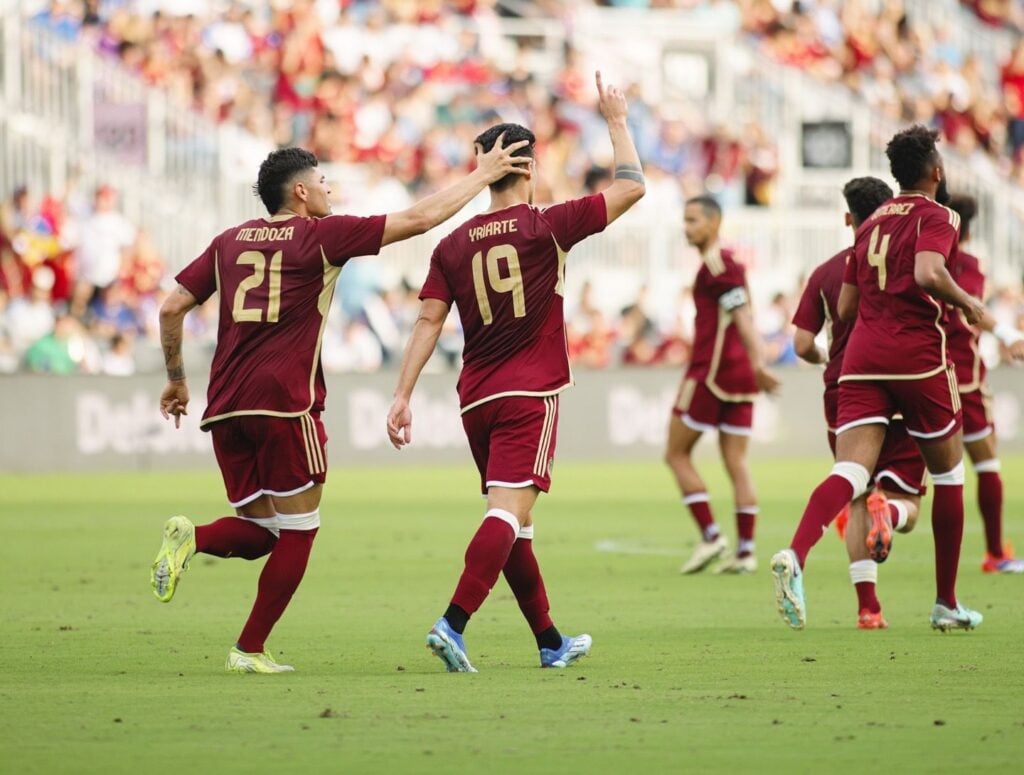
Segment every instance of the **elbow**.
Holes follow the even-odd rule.
[[[938,273],[933,269],[929,267],[915,267],[914,274],[915,282],[924,290],[930,293],[938,286]]]
[[[842,304],[840,303],[837,308],[838,315],[841,321],[845,323],[851,323],[856,319],[857,307],[851,304]]]
[[[418,212],[411,212],[409,216],[408,236],[414,236],[426,233],[434,226],[434,221],[427,214]]]
[[[186,310],[182,308],[180,304],[176,303],[175,297],[172,294],[161,306],[159,312],[159,319],[161,326],[172,325],[181,321],[184,317]]]
[[[630,187],[628,191],[628,196],[632,204],[636,203],[645,196],[646,190],[646,186],[644,182],[631,181],[630,183]]]
[[[816,351],[816,347],[812,338],[797,335],[794,339],[793,344],[796,355],[804,361],[813,362]]]

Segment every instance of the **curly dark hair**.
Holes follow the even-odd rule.
[[[284,204],[286,197],[286,187],[296,175],[304,171],[318,166],[318,161],[315,155],[303,149],[293,147],[272,151],[260,165],[257,182],[253,187],[255,195],[259,197],[270,214],[275,215]]]
[[[533,132],[521,125],[510,123],[501,123],[487,129],[476,138],[474,142],[481,146],[484,152],[489,152],[493,147],[499,136],[504,135],[502,142],[502,148],[526,139],[530,143],[516,150],[513,155],[534,158],[534,145],[536,138]],[[521,175],[514,173],[509,173],[489,186],[494,192],[501,192],[511,187]]]
[[[893,196],[893,192],[890,186],[879,178],[867,176],[852,179],[844,185],[842,192],[856,228],[862,223],[882,204]]]
[[[920,125],[915,125],[896,133],[889,142],[886,148],[886,154],[889,160],[892,174],[904,190],[912,189],[927,177],[933,167],[942,163],[936,147],[939,132]]]
[[[968,239],[970,235],[970,225],[973,218],[977,215],[978,209],[978,205],[977,201],[974,197],[967,194],[951,194],[948,204],[948,207],[956,212],[960,217],[960,241]]]

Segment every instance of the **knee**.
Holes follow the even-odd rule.
[[[673,448],[669,447],[664,454],[664,462],[669,466],[674,468],[680,466],[692,467],[691,456],[690,452],[684,449]]]

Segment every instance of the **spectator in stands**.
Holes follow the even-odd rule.
[[[128,250],[136,238],[135,228],[119,210],[117,192],[111,186],[103,185],[96,189],[93,212],[82,225],[78,253],[78,279],[72,300],[71,311],[77,317],[82,318],[97,291],[107,288],[120,277],[128,257]]]

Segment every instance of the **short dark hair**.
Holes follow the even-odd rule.
[[[688,199],[685,204],[686,206],[695,205],[701,206],[707,216],[713,215],[722,216],[722,207],[715,198],[707,194],[703,194]]]
[[[503,135],[502,148],[507,147],[511,144],[525,140],[529,141],[529,144],[518,149],[512,155],[534,158],[534,145],[536,138],[533,132],[521,125],[510,123],[501,123],[488,128],[475,139],[475,143],[480,145],[484,152],[492,150],[499,136]],[[511,172],[489,185],[494,192],[501,192],[511,187],[521,175]]]
[[[854,226],[858,226],[870,217],[873,212],[882,204],[893,197],[893,192],[890,186],[879,178],[867,176],[852,179],[844,185],[842,192],[854,222]]]
[[[967,239],[970,235],[970,225],[973,218],[977,215],[978,209],[977,201],[974,197],[967,194],[951,194],[948,204],[948,207],[956,212],[960,217],[960,241]]]
[[[894,135],[886,147],[886,154],[890,162],[890,168],[893,175],[903,189],[911,189],[925,178],[933,167],[941,163],[936,144],[940,133],[918,124],[903,130]]]
[[[259,197],[270,214],[275,215],[284,204],[286,197],[286,187],[296,175],[304,171],[318,166],[318,161],[315,155],[303,149],[293,147],[274,150],[260,165],[257,182],[254,186],[254,193]]]
[[[584,189],[591,194],[596,193],[600,184],[604,182],[612,180],[612,171],[606,167],[598,166],[591,166],[584,175]]]

